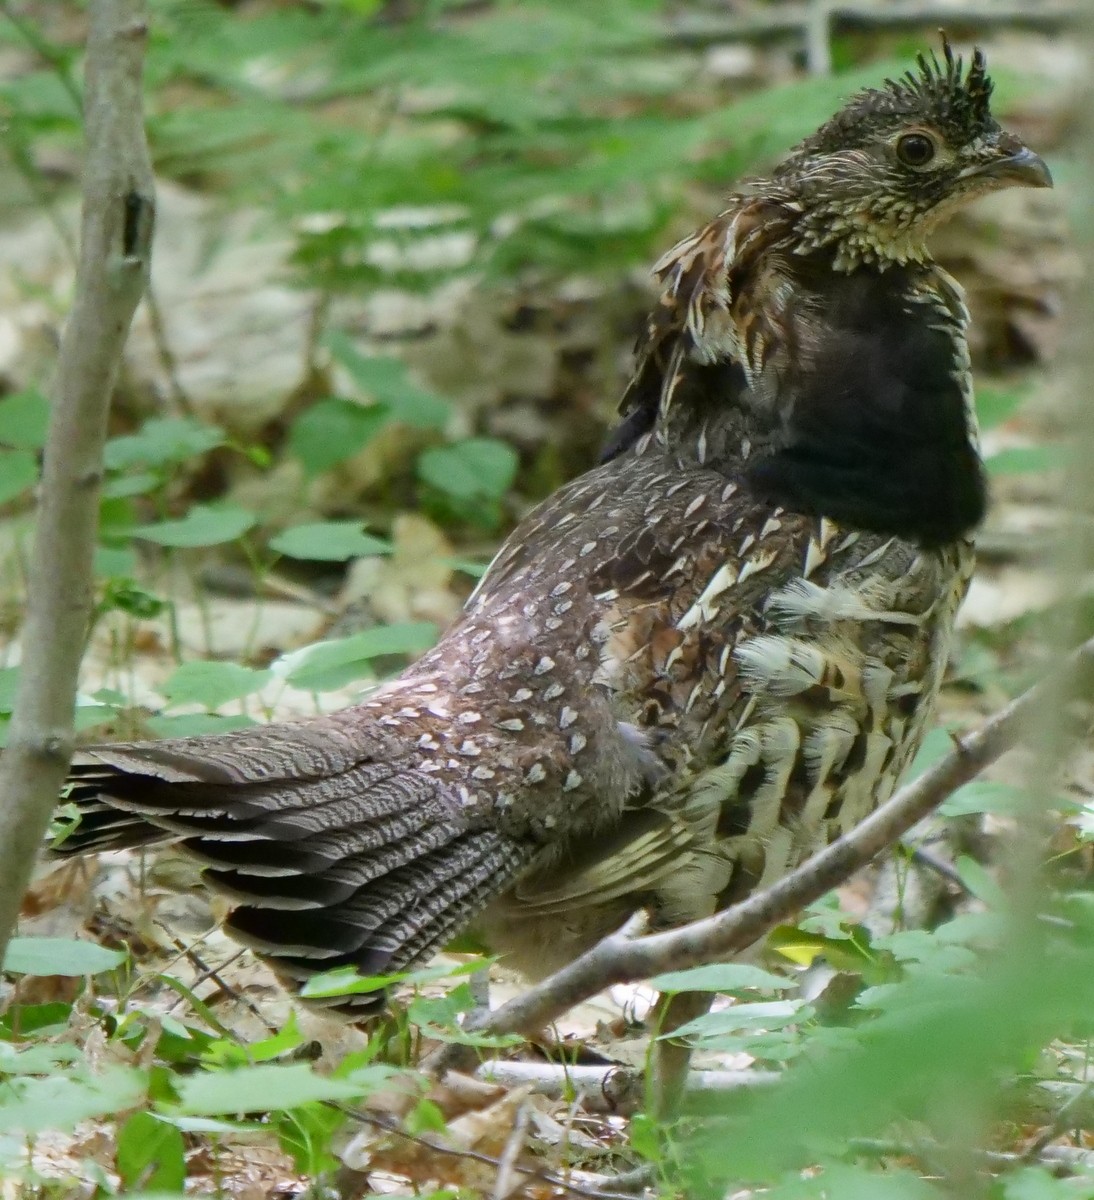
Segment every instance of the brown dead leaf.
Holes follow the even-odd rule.
[[[64,908],[61,921],[85,920],[94,902],[92,890],[97,872],[95,864],[84,860],[70,860],[59,864],[46,864],[33,880],[21,903],[20,916],[25,921],[39,918],[58,909]],[[45,936],[45,929],[38,929],[37,933]]]

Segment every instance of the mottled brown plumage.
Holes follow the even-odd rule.
[[[533,975],[560,966],[644,905],[661,927],[703,916],[774,879],[886,798],[920,742],[939,690],[955,614],[972,570],[971,534],[985,507],[960,288],[930,260],[923,240],[940,219],[971,197],[1012,183],[1048,184],[1045,165],[993,122],[982,55],[965,71],[946,45],[943,63],[921,60],[917,73],[856,97],[768,178],[746,182],[722,214],[656,265],[664,289],[640,343],[620,425],[604,463],[546,500],[507,540],[461,617],[432,652],[358,706],[311,722],[151,744],[100,746],[84,752],[72,776],[83,818],[63,852],[138,845],[171,836],[209,866],[207,880],[237,902],[228,927],[291,981],[343,964],[369,973],[404,968],[474,922],[496,949]],[[352,1015],[368,1008],[363,996],[342,1004]]]

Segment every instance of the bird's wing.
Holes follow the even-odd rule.
[[[764,597],[799,572],[802,554],[817,523],[788,514],[784,524],[770,521],[770,510],[715,473],[699,471],[682,479],[671,473],[646,475],[639,490],[645,511],[590,573],[587,583],[602,609],[599,684],[611,694],[616,712],[659,760],[663,785],[634,800],[615,829],[576,845],[569,858],[551,859],[550,868],[521,877],[513,901],[527,916],[604,905],[620,897],[656,893],[668,879],[684,871],[703,873],[701,904],[724,889],[732,866],[711,853],[727,802],[689,793],[686,781],[693,755],[705,755],[703,712],[711,730],[724,726],[727,715],[748,701],[732,651],[738,642],[754,634],[762,622]],[[700,717],[684,732],[677,725]]]
[[[513,893],[522,911],[529,915],[563,914],[575,909],[605,905],[624,896],[639,896],[656,892],[666,879],[678,874],[698,856],[706,856],[713,844],[718,814],[716,806],[706,801],[669,808],[646,806],[628,810],[616,830],[595,845],[595,849],[568,860],[551,861],[550,870],[522,876]]]

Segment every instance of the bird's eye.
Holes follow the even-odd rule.
[[[896,153],[901,162],[908,166],[915,167],[922,167],[932,160],[936,152],[935,144],[930,137],[923,134],[914,133],[901,136],[896,143]]]

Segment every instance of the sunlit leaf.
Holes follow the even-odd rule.
[[[317,402],[302,413],[293,424],[289,436],[289,448],[300,460],[307,474],[312,478],[343,462],[364,447],[384,424],[391,419],[387,406],[377,404],[366,406],[347,399],[332,397]]]
[[[274,673],[293,686],[310,691],[336,690],[356,680],[370,678],[372,671],[370,663],[380,656],[416,654],[428,649],[436,639],[436,625],[420,622],[379,626],[348,637],[320,642],[282,656],[271,667]]]
[[[38,466],[36,456],[30,450],[10,449],[0,448],[0,504],[6,503],[33,487],[38,479]]]
[[[93,942],[69,938],[33,937],[15,937],[9,942],[4,960],[3,969],[8,972],[36,976],[76,976],[91,975],[111,970],[125,961],[126,956],[124,952],[103,947]]]
[[[242,714],[224,716],[212,713],[192,713],[179,715],[159,715],[147,718],[146,724],[150,732],[158,737],[185,737],[209,734],[221,734],[254,727],[257,723],[254,719]]]
[[[138,433],[114,438],[107,442],[104,452],[104,462],[109,470],[124,470],[135,466],[158,467],[183,463],[224,443],[224,434],[220,428],[202,423],[192,418],[155,418],[146,422]]]
[[[361,1098],[367,1089],[350,1081],[321,1076],[309,1063],[293,1064],[264,1064],[232,1070],[204,1071],[177,1080],[181,1113],[187,1115],[212,1116],[284,1110],[318,1100],[349,1100]]]
[[[518,464],[516,452],[506,443],[490,438],[471,438],[451,445],[432,448],[421,455],[418,461],[418,472],[421,479],[441,491],[460,499],[471,499],[478,497],[494,499],[503,495],[513,482]]]
[[[111,1066],[100,1074],[81,1077],[68,1075],[10,1080],[0,1092],[0,1132],[18,1131],[25,1134],[74,1129],[81,1121],[130,1110],[143,1100],[147,1085],[146,1072],[123,1066]]]
[[[182,1190],[186,1176],[185,1147],[182,1133],[176,1128],[148,1111],[139,1111],[130,1116],[118,1131],[115,1158],[119,1175],[128,1189],[143,1189]]]
[[[391,552],[390,544],[363,531],[361,523],[352,521],[330,521],[313,523],[292,527],[270,539],[269,547],[279,553],[296,559],[318,561],[344,561],[354,558]]]
[[[45,444],[51,406],[38,390],[30,389],[0,398],[0,445],[17,449],[40,450]]]
[[[659,975],[649,981],[650,986],[665,992],[704,991],[731,993],[746,989],[785,991],[794,989],[797,985],[796,981],[776,975],[753,965],[744,963],[715,963]]]
[[[383,356],[368,357],[360,353],[345,334],[333,331],[325,341],[334,359],[343,366],[363,392],[387,409],[393,418],[412,426],[429,429],[443,426],[448,420],[451,405],[445,399],[416,385],[409,377],[407,365],[400,359]]]
[[[158,691],[174,704],[197,703],[209,708],[215,708],[259,691],[272,677],[270,671],[253,669],[236,663],[199,660],[181,664]]]
[[[985,464],[989,475],[998,476],[1037,473],[1060,468],[1067,464],[1068,454],[1062,446],[1043,445],[1045,446],[1013,447],[1001,450],[987,459]]]
[[[214,506],[196,505],[183,518],[139,526],[132,529],[132,536],[170,547],[187,548],[213,546],[234,540],[255,526],[257,519],[253,513],[233,505]]]

